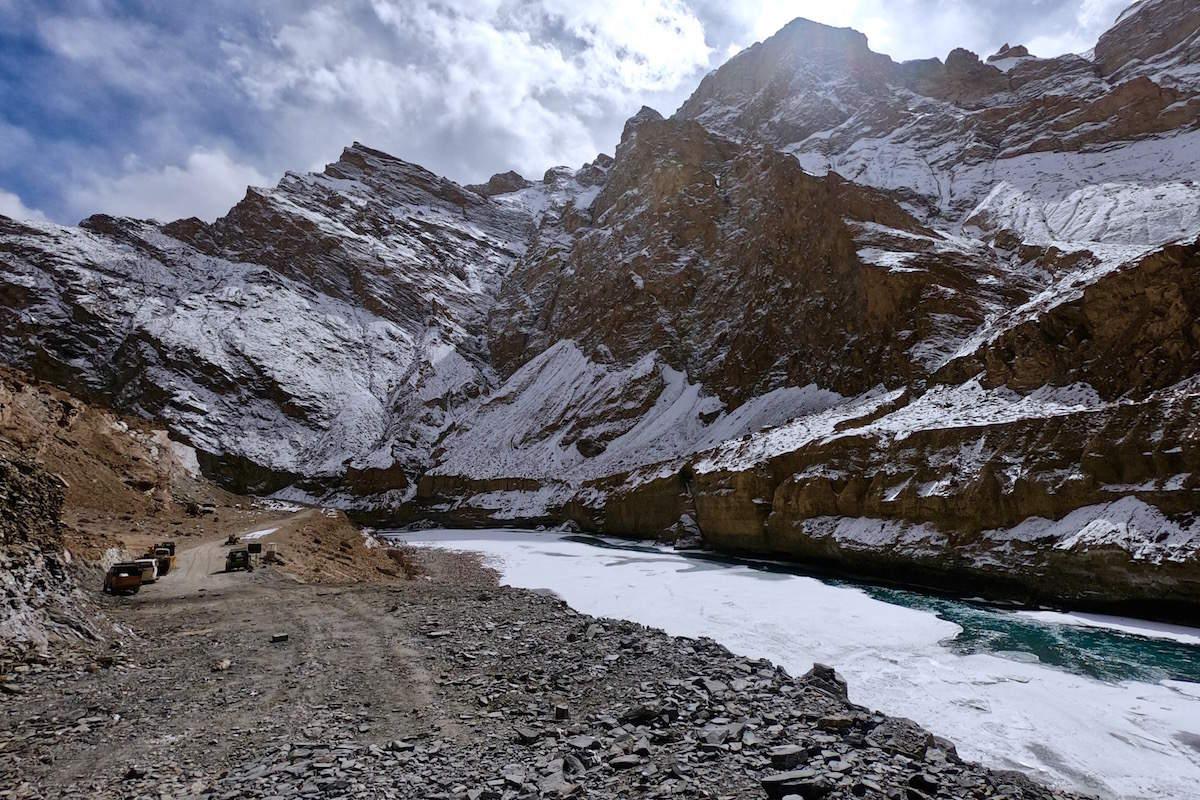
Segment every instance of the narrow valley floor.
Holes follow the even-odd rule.
[[[391,583],[304,584],[272,568],[224,574],[221,541],[207,539],[181,552],[177,571],[130,598],[105,598],[106,612],[132,632],[117,649],[81,669],[32,671],[8,685],[0,713],[0,798],[135,797],[394,797],[399,798],[684,797],[1065,798],[1016,774],[991,772],[959,761],[951,744],[909,723],[853,706],[831,671],[794,678],[768,662],[735,656],[711,640],[678,638],[631,623],[591,618],[542,593],[502,587],[475,556],[430,550],[410,553],[421,574]]]

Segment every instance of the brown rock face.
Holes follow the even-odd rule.
[[[1095,59],[1102,75],[1119,79],[1125,74],[1164,64],[1194,64],[1200,61],[1200,6],[1191,0],[1143,0],[1126,11],[1116,25],[1101,36],[1095,50]]]
[[[988,57],[988,62],[1000,61],[1006,59],[1025,58],[1030,57],[1030,53],[1027,47],[1022,45],[1011,46],[1006,42],[996,53]]]
[[[1078,300],[1059,305],[1045,315],[1009,330],[974,356],[984,364],[988,384],[1029,391],[1045,385],[1063,385],[1079,382],[1088,383],[1105,397],[1142,396],[1171,386],[1200,372],[1200,244],[1170,246],[1087,287]]]
[[[562,236],[544,234],[549,244],[531,250],[507,281],[492,318],[493,362],[507,375],[558,340],[569,339],[600,358],[626,363],[652,351],[734,404],[777,387],[812,383],[855,394],[879,383],[896,385],[924,372],[909,352],[924,338],[968,330],[982,320],[983,279],[995,265],[985,263],[965,267],[963,254],[935,252],[933,235],[888,197],[833,176],[813,178],[788,157],[767,149],[745,148],[713,135],[695,123],[646,118],[630,122],[608,180],[564,248]],[[895,231],[877,244],[910,260],[906,271],[862,263],[863,227]]]
[[[492,197],[517,191],[531,186],[532,184],[518,173],[512,170],[492,175],[486,183],[469,185],[463,187],[486,197]]]
[[[991,65],[983,63],[977,54],[959,47],[948,55],[943,69],[930,80],[924,81],[924,87],[931,96],[956,104],[969,105],[977,104],[980,100],[1008,88],[1008,80],[1002,72]]]

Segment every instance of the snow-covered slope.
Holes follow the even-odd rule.
[[[482,392],[489,379],[485,322],[500,281],[524,247],[531,216],[475,195],[414,166],[356,144],[319,175],[287,175],[276,188],[249,190],[245,199],[212,226],[189,219],[167,224],[93,216],[79,228],[0,221],[1,352],[6,360],[121,407],[161,418],[210,458],[224,462],[228,477],[249,487],[274,488],[297,479],[339,476],[349,467],[421,468],[455,401]]]

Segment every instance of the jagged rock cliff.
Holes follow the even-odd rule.
[[[80,609],[86,603],[67,568],[68,555],[62,541],[61,518],[65,485],[61,479],[44,471],[31,462],[10,460],[0,456],[0,598],[0,663],[45,653],[54,638],[67,637],[96,638],[97,634]]]
[[[614,154],[531,181],[511,171],[466,188],[356,143],[319,175],[287,175],[275,189],[256,189],[215,224],[91,218],[75,229],[0,220],[0,359],[119,408],[162,420],[198,450],[205,470],[235,487],[342,504],[393,522],[429,516],[460,523],[565,521],[626,536],[698,534],[714,548],[776,554],[892,579],[1178,614],[1194,607],[1199,568],[1193,414],[1198,370],[1200,99],[1196,46],[1200,17],[1189,0],[1145,0],[1128,10],[1089,56],[1039,57],[1018,44],[985,59],[961,49],[940,60],[899,63],[871,51],[863,35],[798,19],[709,75],[670,120],[647,108],[630,119]]]

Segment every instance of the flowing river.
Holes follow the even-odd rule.
[[[383,532],[411,544],[477,552],[499,571],[506,585],[551,591],[581,613],[630,620],[688,637],[708,636],[738,654],[768,659],[800,675],[815,661],[833,665],[848,679],[852,701],[908,718],[955,742],[961,755],[997,768],[1018,769],[1050,783],[1113,798],[1197,798],[1200,784],[1200,630],[1094,615],[1014,611],[867,584],[808,577],[782,564],[729,559],[583,536],[508,530]]]

